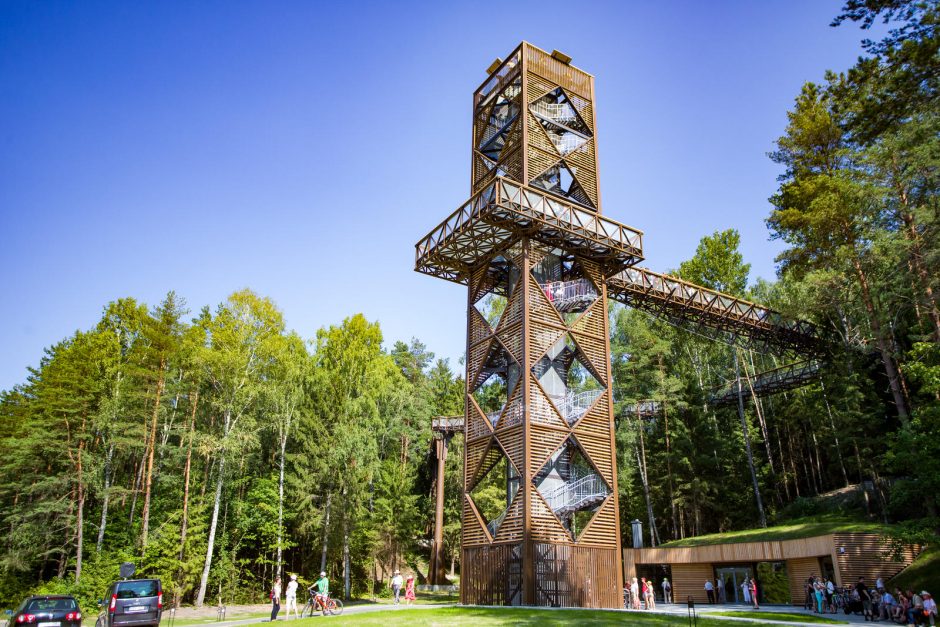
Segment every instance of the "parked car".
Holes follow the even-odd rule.
[[[96,627],[151,626],[159,626],[163,607],[163,594],[160,579],[134,579],[115,582],[109,589],[106,598],[100,602],[102,609],[96,621]]]
[[[75,598],[69,595],[42,595],[28,597],[11,616],[8,623],[9,627],[15,627],[19,625],[29,625],[37,627],[80,627],[82,619],[80,608]]]

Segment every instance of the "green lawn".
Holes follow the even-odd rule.
[[[847,621],[839,620],[834,618],[796,613],[776,612],[765,612],[759,612],[759,617],[769,620],[793,622],[833,624],[847,624]],[[747,618],[754,618],[758,615],[754,612],[742,611],[719,611],[715,612],[710,612],[710,615]]]
[[[910,589],[919,592],[925,589],[935,595],[940,594],[940,546],[932,546],[920,554],[911,565],[887,583],[892,589],[896,586],[904,590]]]
[[[809,537],[839,532],[884,532],[890,527],[880,523],[855,520],[831,516],[818,516],[792,520],[785,524],[764,529],[760,528],[705,535],[682,539],[662,544],[663,547],[676,547],[759,541],[785,540]]]
[[[513,608],[468,608],[455,607],[435,609],[401,609],[355,614],[348,614],[338,617],[304,619],[297,623],[297,627],[313,627],[319,623],[337,627],[349,625],[381,627],[411,626],[418,627],[523,626],[539,626],[558,627],[571,625],[588,626],[626,625],[649,626],[674,626],[689,625],[686,616],[672,616],[634,612],[629,613],[597,610],[564,610]],[[705,618],[699,614],[697,623],[698,627],[732,627],[745,624],[726,620]],[[756,625],[767,623],[753,622],[746,624]]]

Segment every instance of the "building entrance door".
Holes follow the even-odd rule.
[[[740,565],[736,566],[728,566],[716,568],[717,584],[724,587],[726,603],[736,603],[741,604],[745,603],[745,599],[742,585],[745,581],[749,581],[753,576],[753,568],[748,565]]]

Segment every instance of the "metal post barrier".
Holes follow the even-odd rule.
[[[690,594],[687,598],[689,625],[691,627],[697,626],[697,618],[695,608],[695,603],[693,598]]]

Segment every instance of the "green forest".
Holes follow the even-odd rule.
[[[21,384],[0,393],[0,601],[9,607],[31,591],[71,592],[91,607],[127,560],[142,574],[161,577],[170,604],[264,602],[275,573],[297,572],[305,583],[323,568],[346,597],[371,595],[400,566],[426,574],[433,519],[434,465],[431,418],[464,412],[463,365],[437,358],[419,338],[386,342],[379,323],[356,313],[305,338],[286,328],[282,311],[268,298],[243,289],[217,305],[193,309],[175,292],[150,305],[125,296],[104,305],[99,322],[48,348]],[[783,242],[776,280],[749,282],[749,265],[739,251],[740,235],[732,228],[707,234],[672,273],[694,283],[763,304],[818,326],[829,341],[818,377],[803,388],[755,398],[745,388],[743,420],[736,405],[716,406],[708,399],[740,374],[744,379],[799,358],[713,340],[620,305],[610,305],[610,321],[622,539],[629,546],[631,519],[643,520],[647,545],[813,517],[848,516],[891,525],[899,540],[930,543],[940,528],[940,106],[940,5],[937,1],[848,0],[833,28],[888,28],[880,39],[861,41],[858,62],[802,86],[768,157],[779,167],[778,187],[767,206],[753,208],[765,215],[769,237]],[[452,440],[446,475],[445,555],[449,572],[459,578],[462,441]],[[857,501],[834,508],[816,496],[854,485],[864,486]],[[640,418],[626,409],[643,400],[658,401],[661,412]]]

